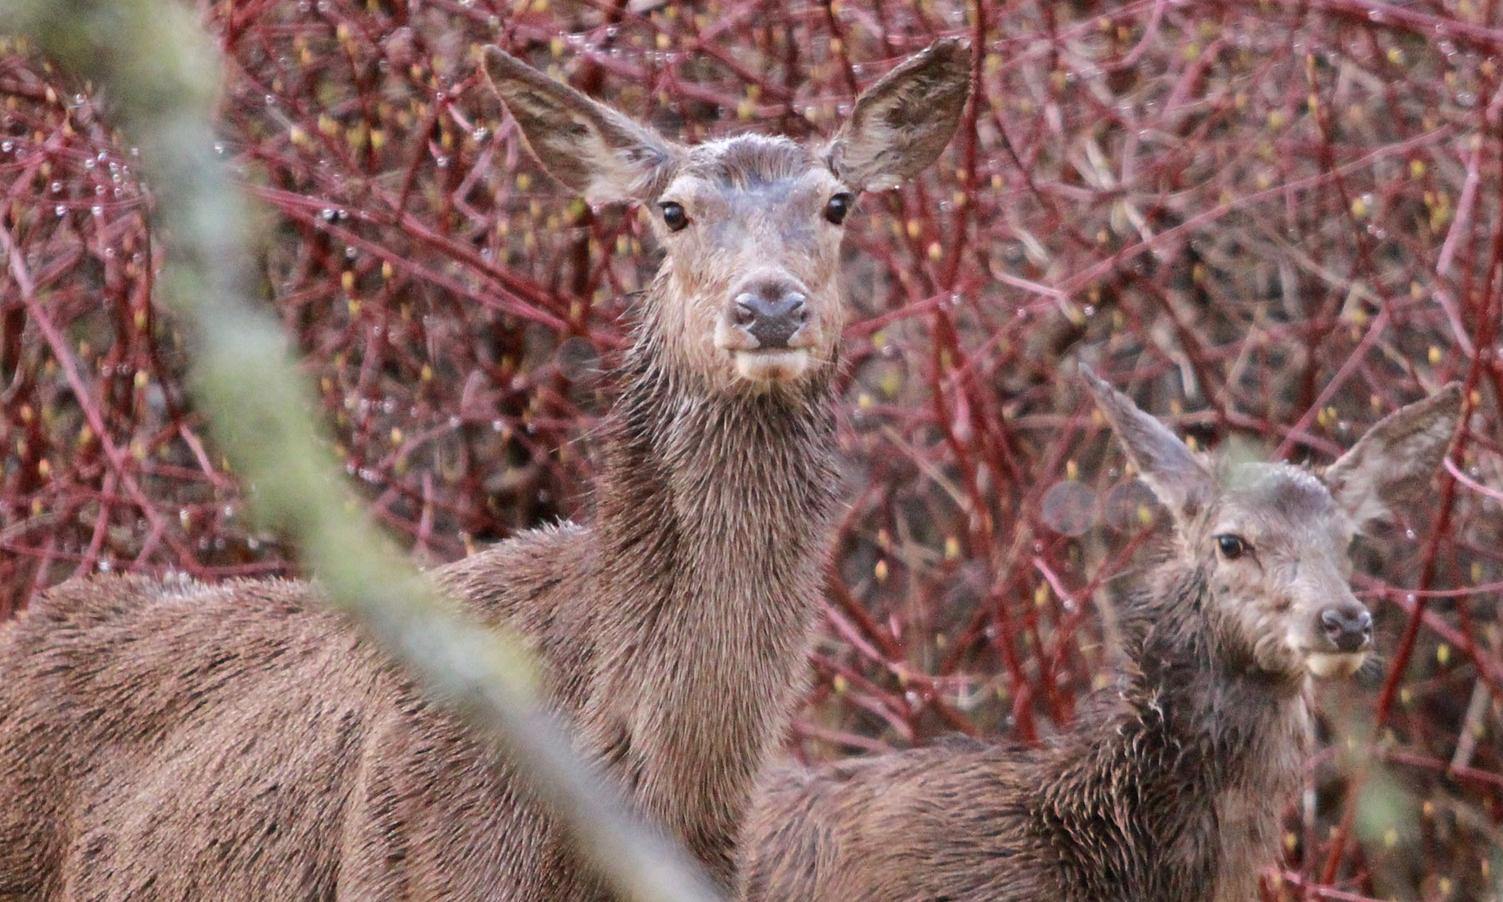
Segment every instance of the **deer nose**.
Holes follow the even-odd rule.
[[[732,317],[734,322],[757,340],[759,349],[776,350],[787,349],[792,338],[808,321],[807,298],[803,293],[787,285],[778,283],[765,283],[749,288],[736,295],[733,304]]]
[[[1372,642],[1372,616],[1365,608],[1358,607],[1334,607],[1325,609],[1320,615],[1320,622],[1328,639],[1340,651],[1349,653],[1359,651]]]

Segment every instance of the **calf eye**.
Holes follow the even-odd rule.
[[[839,225],[843,223],[855,201],[853,195],[847,192],[841,192],[832,196],[827,203],[824,213],[825,218],[833,224]]]
[[[1251,550],[1250,546],[1242,537],[1232,534],[1218,534],[1214,538],[1220,553],[1226,560],[1236,560]]]
[[[680,203],[672,202],[664,202],[658,205],[662,213],[664,222],[670,231],[678,232],[687,226],[689,222],[686,212]]]

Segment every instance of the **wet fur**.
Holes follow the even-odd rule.
[[[1173,516],[1173,538],[1120,613],[1125,653],[1113,686],[1093,695],[1071,729],[1034,750],[973,743],[904,752],[807,771],[780,768],[766,777],[743,834],[739,892],[744,899],[983,900],[1061,899],[1082,902],[1242,902],[1256,897],[1258,874],[1278,857],[1279,818],[1296,794],[1312,739],[1310,676],[1350,673],[1366,650],[1341,649],[1320,623],[1328,611],[1365,612],[1348,587],[1350,540],[1363,523],[1421,492],[1442,460],[1461,413],[1461,390],[1454,384],[1381,420],[1321,476],[1290,464],[1253,462],[1207,467],[1166,427],[1083,367],[1082,378],[1136,468]],[[1220,548],[1227,536],[1238,540],[1231,555]]]
[[[100,578],[59,585],[0,633],[0,896],[32,898],[261,897],[581,899],[600,895],[571,857],[558,830],[504,768],[495,768],[462,726],[423,699],[350,625],[323,610],[308,584],[280,581],[171,586],[136,578]],[[691,375],[661,361],[649,326],[626,362],[623,388],[607,429],[596,522],[534,531],[437,571],[437,576],[476,616],[526,633],[548,666],[552,698],[580,731],[583,751],[622,780],[641,809],[677,834],[721,880],[729,880],[734,837],[754,776],[798,691],[814,613],[835,485],[828,367],[795,388],[713,395]]]
[[[622,782],[640,810],[668,828],[721,880],[730,883],[734,844],[755,776],[801,688],[835,490],[831,393],[842,315],[837,281],[840,229],[819,217],[832,191],[890,184],[931,164],[960,120],[971,59],[963,42],[942,40],[893,69],[855,109],[864,126],[843,129],[828,157],[776,138],[741,136],[687,149],[491,47],[484,69],[527,142],[556,177],[594,202],[650,201],[677,184],[708,204],[689,211],[710,226],[716,200],[751,214],[673,238],[653,219],[667,259],[642,304],[642,326],[621,370],[621,389],[607,427],[594,523],[534,531],[437,571],[437,577],[476,617],[521,631],[542,656],[553,704],[575,727],[582,752]],[[492,762],[457,720],[431,705],[348,624],[323,610],[309,585],[282,581],[173,587],[133,578],[80,581],[55,588],[0,634],[0,896],[35,898],[407,898],[554,900],[597,898],[602,890],[579,869],[558,829],[507,769]],[[712,338],[741,280],[760,273],[791,277],[810,290],[812,344],[795,377],[751,383]],[[862,164],[842,175],[830,169],[839,149]]]
[[[1280,813],[1294,795],[1310,739],[1309,692],[1305,681],[1275,681],[1256,670],[1227,671],[1217,663],[1216,647],[1224,641],[1198,612],[1206,593],[1204,574],[1169,564],[1156,571],[1154,586],[1123,608],[1128,650],[1114,685],[1093,695],[1076,717],[1076,726],[1036,749],[956,739],[931,747],[826,766],[813,771],[782,767],[767,775],[744,834],[740,897],[750,900],[814,899],[919,900],[1107,900],[1164,902],[1255,899],[1257,875],[1276,855]]]

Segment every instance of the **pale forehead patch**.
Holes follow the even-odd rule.
[[[716,184],[739,188],[747,188],[792,179],[814,170],[828,169],[809,149],[783,136],[745,134],[715,140],[692,148],[683,170],[684,174]]]
[[[1277,514],[1296,522],[1305,522],[1313,518],[1330,516],[1338,512],[1335,502],[1327,487],[1309,470],[1283,463],[1247,463],[1234,466],[1226,479],[1227,496],[1240,505]]]

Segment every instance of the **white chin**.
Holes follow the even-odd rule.
[[[805,350],[790,350],[788,351],[738,351],[734,353],[735,367],[739,376],[750,381],[761,382],[772,382],[791,381],[803,374],[810,364],[810,355]]]
[[[1325,679],[1350,676],[1360,668],[1366,657],[1365,653],[1339,653],[1313,652],[1306,656],[1306,667],[1311,674],[1318,678]]]

